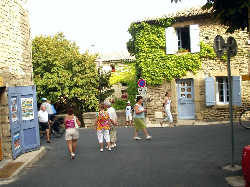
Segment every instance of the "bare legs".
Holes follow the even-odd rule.
[[[67,140],[67,144],[68,150],[70,154],[73,152],[72,149],[72,140]]]
[[[149,137],[150,136],[146,128],[144,128],[142,129],[146,137]],[[134,135],[134,139],[136,137],[138,137],[138,131],[135,127]]]
[[[100,147],[100,150],[103,150],[104,147],[104,143],[99,143]],[[109,150],[110,147],[110,142],[106,142]]]
[[[46,130],[47,142],[50,143],[50,128],[49,128],[47,129]]]
[[[75,158],[75,154],[77,145],[77,140],[67,140],[67,144],[68,150],[71,155],[71,158],[74,159]]]

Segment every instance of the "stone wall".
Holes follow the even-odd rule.
[[[33,85],[32,76],[32,44],[30,36],[30,28],[28,16],[28,12],[22,6],[26,3],[21,0],[0,0],[0,25],[1,23],[0,32],[0,74],[7,87],[8,86],[16,86]]]
[[[4,158],[11,158],[11,144],[10,129],[10,125],[8,117],[8,108],[7,87],[14,86],[24,86],[33,85],[32,52],[32,44],[30,36],[30,28],[28,14],[27,10],[24,7],[26,3],[26,0],[0,0],[0,25],[1,23],[0,32],[0,78],[3,82],[2,86],[6,88],[1,88],[0,93],[0,112],[1,116],[0,123],[0,133],[2,144],[3,153]]]
[[[0,117],[1,115],[0,122],[0,130],[1,134],[2,148],[3,158],[11,158],[11,142],[10,127],[8,115],[8,99],[7,95],[6,88],[0,88]]]
[[[194,81],[194,86],[195,115],[197,120],[213,121],[224,120],[229,120],[228,105],[208,107],[205,106],[205,85],[204,78],[210,76],[227,76],[227,63],[224,61],[217,58],[215,60],[207,59],[202,59],[202,69],[196,74],[189,73],[182,79],[188,78],[192,78]],[[238,45],[238,52],[236,56],[231,58],[231,64],[232,76],[240,76],[248,74],[248,56],[250,45],[249,47],[248,41],[249,33],[246,31],[237,31],[233,34],[225,34],[226,27],[220,25],[212,22],[210,20],[206,20],[198,20],[175,23],[172,27],[180,27],[192,24],[199,24],[200,30],[200,41],[202,41],[213,46],[213,42],[216,35],[221,35],[226,41],[229,36],[233,36],[236,40]],[[148,113],[148,120],[152,123],[157,123],[160,121],[155,117],[156,112],[161,112],[163,108],[162,107],[165,91],[171,91],[172,106],[172,112],[175,121],[179,120],[177,118],[177,95],[176,82],[174,79],[173,81],[164,83],[163,85],[156,87],[148,87],[148,94],[152,101],[147,103]],[[234,116],[236,120],[240,111],[246,106],[250,106],[250,81],[242,81],[242,102],[244,104],[240,107],[234,107]]]

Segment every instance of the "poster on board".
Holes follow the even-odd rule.
[[[18,133],[14,135],[13,138],[14,146],[14,150],[20,149],[21,147],[20,133]]]
[[[22,114],[22,120],[30,120],[34,119],[33,101],[33,100],[32,96],[31,98],[21,98],[21,102]]]
[[[17,98],[15,97],[13,98],[11,98],[11,116],[12,122],[14,122],[18,120],[17,111]]]

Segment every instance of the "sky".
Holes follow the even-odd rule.
[[[131,37],[127,31],[131,23],[145,18],[160,17],[164,15],[188,8],[205,5],[206,0],[182,0],[182,2],[177,3],[171,3],[171,0],[92,0],[28,0],[27,7],[29,11],[30,17],[31,32],[32,38],[39,35],[53,35],[58,32],[63,32],[68,40],[75,41],[80,48],[81,52],[88,50],[94,52],[105,55],[110,55],[127,54],[126,43]]]

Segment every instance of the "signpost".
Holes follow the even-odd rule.
[[[234,133],[233,122],[233,118],[232,111],[233,113],[232,106],[232,80],[230,62],[230,57],[232,57],[236,55],[237,53],[237,44],[236,40],[232,37],[230,37],[227,39],[227,43],[225,43],[224,39],[219,35],[217,35],[214,40],[214,50],[216,54],[218,57],[222,57],[225,51],[227,52],[227,66],[228,76],[229,94],[229,108],[230,118],[231,132],[231,136],[232,154],[231,167],[234,168]]]
[[[143,79],[139,79],[137,83],[139,87],[145,87],[146,85],[146,81]]]

